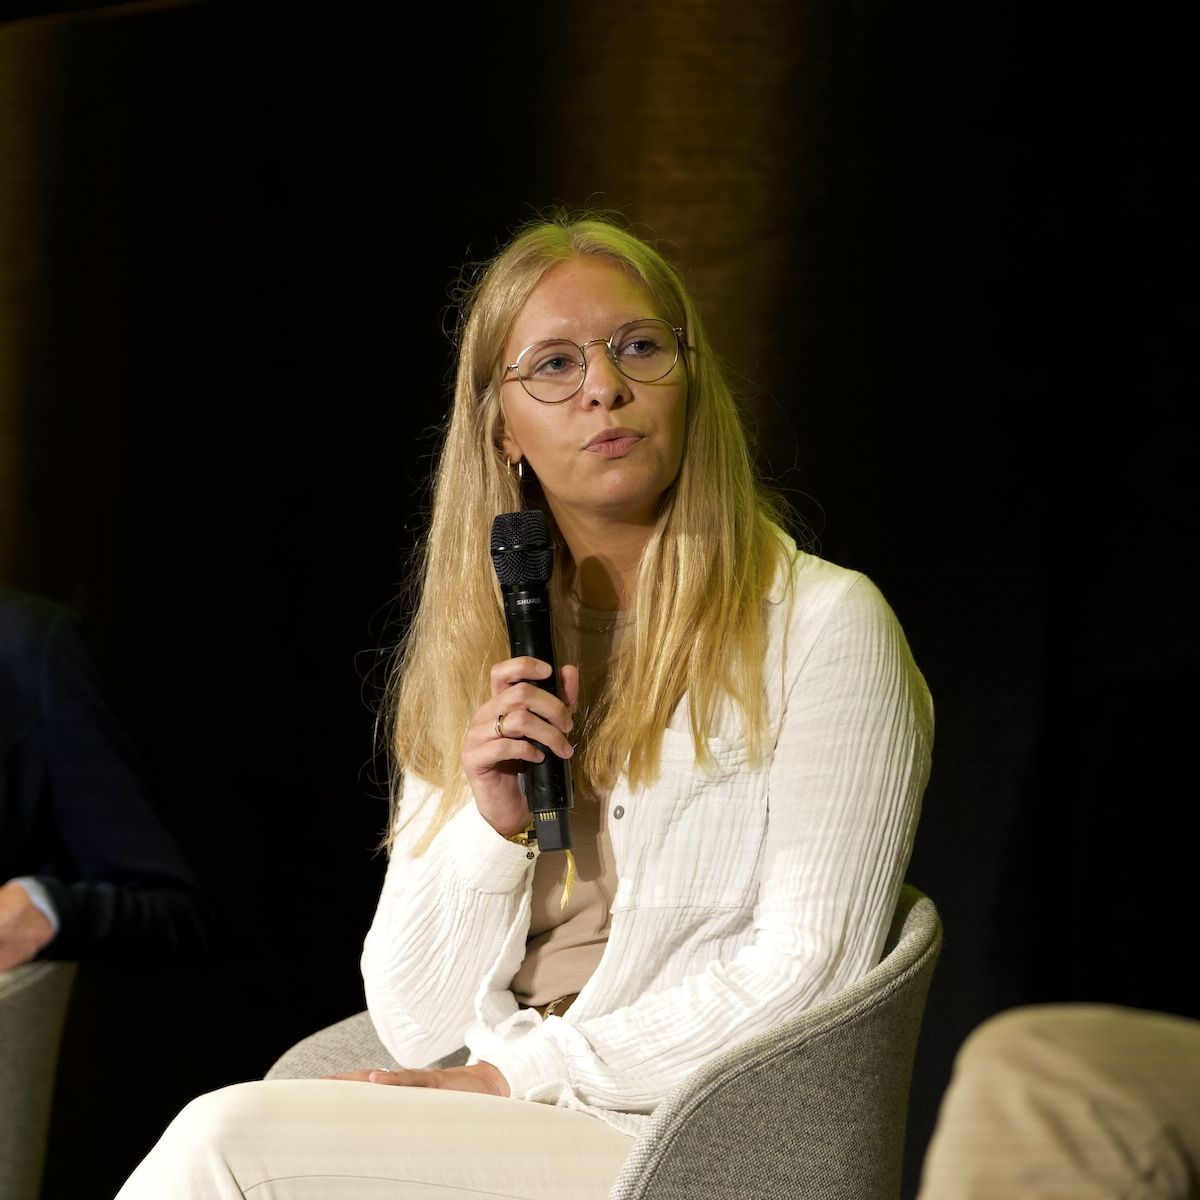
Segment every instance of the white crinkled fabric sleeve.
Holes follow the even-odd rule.
[[[402,829],[390,857],[376,911],[364,942],[361,964],[368,1011],[382,1043],[402,1066],[422,1067],[462,1047],[464,1032],[475,1018],[475,997],[503,957],[521,953],[529,920],[529,901],[534,861],[523,848],[497,835],[470,801],[444,826],[426,852],[415,859],[410,853],[436,803],[436,791],[419,778],[405,780],[400,816],[420,808],[419,816]]]

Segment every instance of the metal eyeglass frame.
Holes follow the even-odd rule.
[[[621,325],[607,338],[591,339],[581,345],[565,337],[541,339],[524,347],[513,363],[505,367],[504,372],[517,371],[517,378],[528,395],[539,403],[553,405],[564,403],[578,393],[586,380],[588,366],[587,349],[596,343],[605,345],[609,360],[624,377],[636,383],[653,383],[665,378],[679,361],[683,349],[689,348],[683,339],[684,327],[672,326],[666,319],[645,317],[632,320]],[[525,379],[521,377],[520,364],[527,354],[541,346],[563,343],[575,346],[581,354],[576,364],[582,368],[579,382],[571,392],[557,400],[545,400],[531,392]],[[666,326],[675,336],[675,355],[671,363],[662,374],[651,379],[636,379],[626,373],[617,358],[614,345],[619,335],[632,327],[652,322]]]

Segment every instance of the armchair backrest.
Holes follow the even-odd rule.
[[[895,1200],[900,1195],[909,1092],[917,1042],[929,986],[941,945],[941,920],[932,901],[915,887],[904,885],[882,961],[856,984],[769,1032],[737,1046],[700,1068],[656,1108],[610,1191],[608,1200],[750,1200],[759,1196],[773,1200]]]

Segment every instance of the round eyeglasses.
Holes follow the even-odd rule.
[[[621,326],[609,337],[592,339],[582,345],[562,338],[537,341],[522,350],[514,363],[505,368],[505,372],[515,371],[526,392],[541,403],[556,404],[566,401],[578,392],[586,376],[588,346],[603,344],[610,360],[625,377],[635,382],[652,383],[664,378],[672,370],[679,358],[683,329],[659,318],[641,318]]]

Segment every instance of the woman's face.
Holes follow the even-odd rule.
[[[555,519],[591,521],[597,516],[623,523],[650,524],[656,519],[661,498],[678,474],[683,450],[688,381],[682,356],[665,377],[653,383],[633,382],[616,369],[602,341],[586,348],[587,371],[581,388],[570,398],[558,404],[544,404],[527,393],[513,370],[507,373],[502,388],[502,449],[513,464],[524,458],[537,476]],[[505,348],[505,364],[513,363],[527,346],[546,339],[565,338],[581,345],[594,339],[607,339],[620,327],[639,318],[666,316],[657,310],[646,291],[610,260],[584,255],[559,263],[547,272],[519,312]]]

